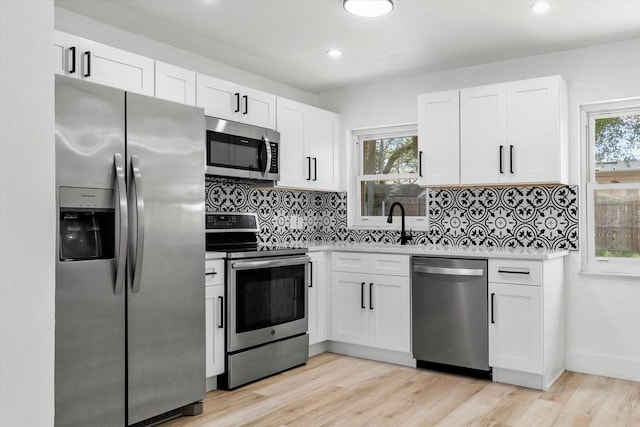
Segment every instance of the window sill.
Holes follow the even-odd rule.
[[[579,275],[592,276],[600,276],[621,278],[636,279],[640,278],[640,272],[614,272],[598,271],[588,270],[581,268]]]

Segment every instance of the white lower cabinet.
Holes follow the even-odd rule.
[[[493,307],[491,314],[490,337],[491,344],[489,357],[491,366],[538,374],[542,374],[543,370],[542,355],[543,351],[542,312],[542,288],[538,286],[531,286],[496,283],[489,284],[489,290]]]
[[[489,364],[493,369],[493,380],[540,389],[547,390],[564,369],[564,295],[563,285],[564,277],[563,257],[544,261],[526,261],[495,259],[489,259]]]
[[[206,374],[207,378],[223,374],[225,366],[224,362],[225,328],[225,318],[224,314],[225,300],[224,277],[224,261],[220,260],[208,261],[207,259],[206,264],[205,299],[205,316]]]
[[[334,252],[332,256],[331,313],[331,339],[335,341],[403,352],[410,352],[410,297],[409,256],[401,255],[355,253],[345,252]],[[378,274],[380,270],[387,274]]]
[[[309,344],[314,344],[328,340],[328,314],[329,310],[328,303],[328,256],[326,252],[313,252],[307,254],[311,258],[310,265],[310,272],[311,278],[308,289],[308,322]]]

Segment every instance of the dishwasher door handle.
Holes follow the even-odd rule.
[[[459,276],[484,276],[484,269],[455,268],[435,267],[419,265],[414,265],[413,270],[414,272],[430,274],[448,275]]]

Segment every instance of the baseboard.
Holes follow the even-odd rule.
[[[207,392],[218,389],[217,388],[217,376],[213,376],[213,377],[206,378],[206,392]]]
[[[384,362],[396,364],[416,368],[416,362],[412,355],[413,354],[363,346],[333,341],[328,341],[327,351],[339,354]]]
[[[329,351],[327,350],[328,346],[328,342],[327,341],[323,341],[310,345],[309,348],[309,357],[310,357]]]
[[[640,381],[640,360],[602,354],[598,354],[570,351],[566,352],[565,368],[566,370],[596,375],[635,381]]]

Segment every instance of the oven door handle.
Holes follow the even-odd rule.
[[[291,258],[275,259],[265,260],[251,261],[239,261],[231,263],[231,267],[236,270],[242,270],[286,266],[302,264],[306,264],[310,261],[310,257],[306,256]]]

